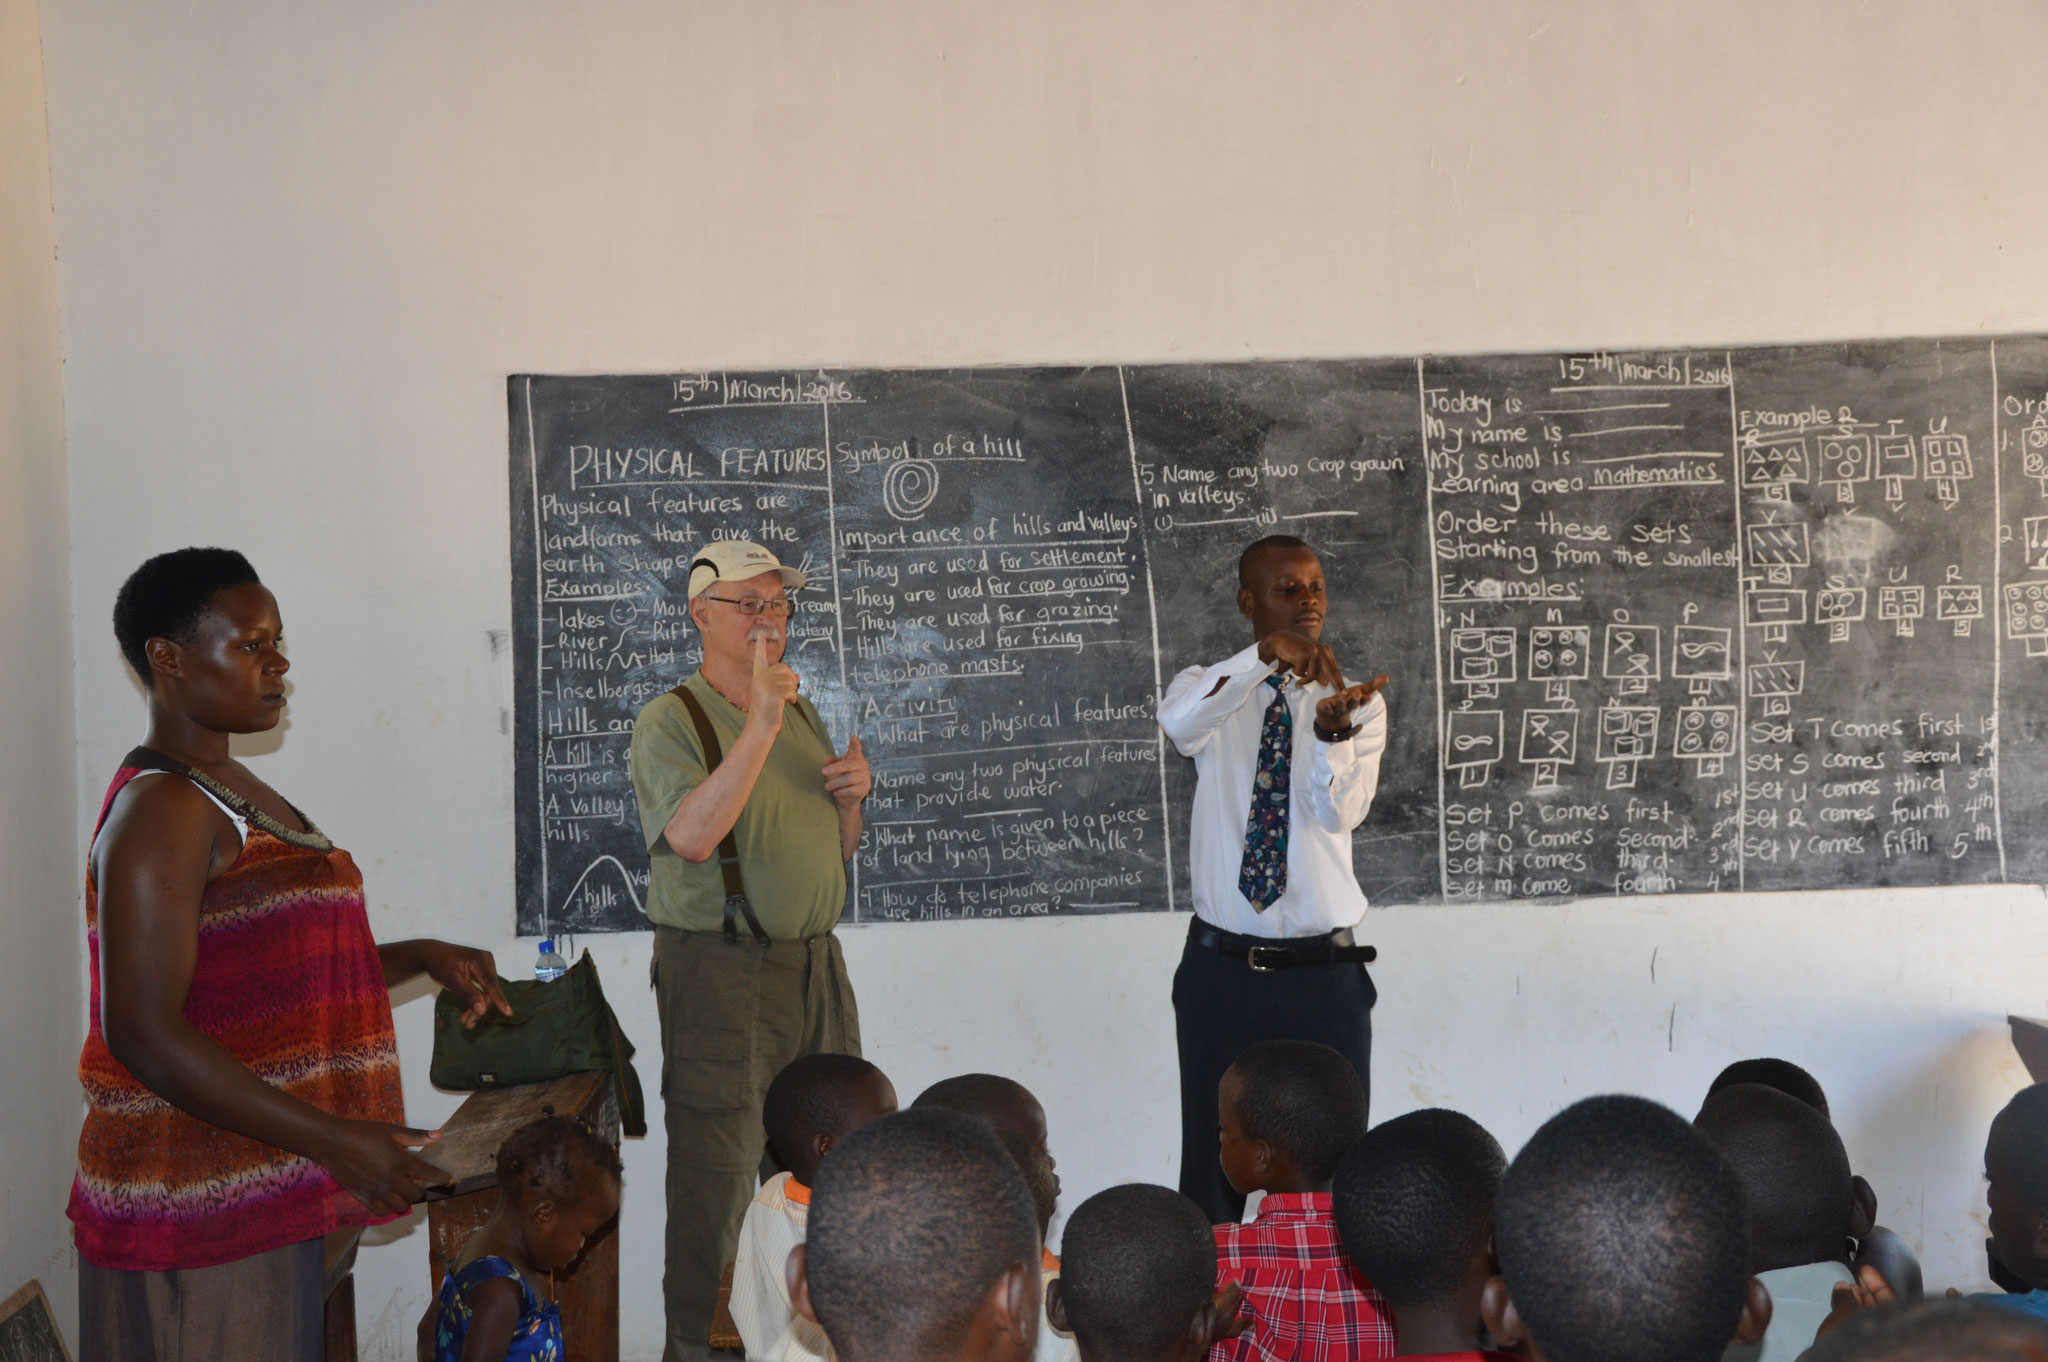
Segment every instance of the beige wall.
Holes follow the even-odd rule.
[[[259,768],[357,852],[382,934],[433,931],[490,944],[523,971],[532,946],[511,941],[509,665],[489,637],[509,624],[503,379],[506,372],[1370,354],[2048,330],[2047,9],[2031,4],[1215,3],[577,3],[135,4],[47,0],[53,151],[65,319],[81,752],[76,828],[141,719],[103,619],[118,580],[147,552],[198,541],[240,545],[280,590],[297,665],[291,730]],[[2030,888],[1559,904],[1381,913],[1376,1115],[1449,1101],[1485,1120],[1511,1148],[1569,1098],[1625,1087],[1689,1108],[1723,1062],[1759,1052],[1792,1054],[1824,1076],[1855,1155],[1940,1284],[1980,1279],[1977,1153],[1988,1115],[2023,1078],[2000,1033],[2005,1012],[2048,1010],[2048,916]],[[1045,1097],[1070,1201],[1121,1177],[1170,1178],[1177,1139],[1168,985],[1180,922],[1136,919],[864,929],[847,943],[874,1053],[904,1092],[969,1066],[1015,1072]],[[660,1135],[631,1147],[625,1234],[628,1356],[657,1349]],[[360,1300],[368,1355],[403,1356],[426,1291],[422,1233],[401,1227],[365,1256]],[[650,1079],[656,1070],[645,936],[594,943]],[[414,1114],[432,1120],[454,1104],[424,1084],[429,1011],[419,998],[399,1010]]]
[[[75,1065],[84,1016],[80,974],[79,889],[67,505],[57,281],[39,18],[35,0],[0,0],[0,697],[0,973],[0,1037],[5,1037],[5,1115],[0,1117],[0,1298],[31,1277],[41,1278],[71,1338],[75,1291],[68,1223],[63,1216],[80,1115]]]

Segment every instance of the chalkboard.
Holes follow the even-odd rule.
[[[1160,562],[1155,593],[1162,638],[1162,681],[1186,666],[1210,663],[1243,649],[1251,638],[1236,605],[1235,560],[1245,544],[1265,534],[1290,533],[1319,546],[1331,592],[1324,637],[1359,680],[1387,671],[1392,722],[1382,784],[1354,853],[1362,882],[1375,902],[1414,902],[1439,894],[1438,792],[1432,777],[1436,732],[1430,664],[1433,638],[1430,611],[1414,607],[1430,590],[1429,539],[1413,363],[1382,361],[1128,369],[1130,420],[1147,539]],[[1165,747],[1169,814],[1177,848],[1175,901],[1185,907],[1187,824],[1195,780],[1194,768]]]
[[[38,1281],[31,1281],[0,1304],[0,1362],[70,1362],[70,1355],[62,1340],[47,1299]]]
[[[2048,338],[2012,338],[1686,351],[1113,367],[514,377],[509,381],[519,927],[524,932],[640,929],[648,868],[624,758],[635,714],[698,664],[683,593],[690,549],[710,537],[754,538],[810,572],[789,655],[840,747],[858,731],[876,771],[866,840],[850,871],[847,920],[861,922],[1186,909],[1186,836],[1193,772],[1156,729],[1155,699],[1178,669],[1221,659],[1250,640],[1235,603],[1237,551],[1260,534],[1294,533],[1319,547],[1332,588],[1327,636],[1351,675],[1390,674],[1391,733],[1379,793],[1354,845],[1359,881],[1376,904],[2048,879],[2048,766],[2028,756],[2048,733]]]

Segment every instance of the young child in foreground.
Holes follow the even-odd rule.
[[[1868,1236],[1875,1204],[1860,1197],[1843,1142],[1821,1111],[1777,1089],[1756,1083],[1740,1083],[1715,1091],[1693,1122],[1733,1166],[1742,1184],[1751,1219],[1751,1269],[1769,1292],[1774,1306],[1768,1332],[1756,1347],[1731,1346],[1725,1362],[1792,1362],[1812,1344],[1819,1327],[1831,1312],[1834,1287],[1856,1280],[1850,1265],[1851,1240]]]
[[[1394,1356],[1395,1335],[1387,1303],[1343,1253],[1332,1211],[1331,1180],[1345,1151],[1366,1131],[1367,1095],[1352,1063],[1331,1047],[1300,1041],[1267,1041],[1245,1049],[1219,1083],[1220,1164],[1230,1186],[1241,1195],[1257,1190],[1266,1194],[1252,1223],[1216,1225],[1219,1284],[1240,1281],[1251,1326],[1215,1347],[1216,1362],[1347,1362]]]
[[[1805,1353],[1801,1362],[2048,1362],[2048,1322],[2030,1314],[1976,1298],[1948,1298],[1914,1303],[1892,1303],[1859,1310]]]
[[[620,1206],[622,1166],[615,1150],[580,1122],[551,1115],[516,1130],[499,1149],[495,1160],[500,1199],[490,1218],[465,1243],[419,1327],[420,1362],[557,1362],[564,1357],[561,1316],[548,1277],[576,1261],[588,1239],[616,1216]]]
[[[1770,1297],[1751,1275],[1748,1217],[1738,1176],[1708,1140],[1674,1112],[1639,1097],[1612,1096],[1584,1099],[1545,1123],[1511,1163],[1503,1181],[1496,1214],[1495,1239],[1501,1274],[1486,1284],[1481,1313],[1497,1347],[1523,1347],[1530,1362],[1717,1362],[1731,1341],[1754,1345],[1770,1323]]]
[[[822,1159],[843,1137],[898,1109],[897,1096],[888,1078],[869,1061],[843,1054],[816,1054],[797,1058],[776,1076],[765,1095],[763,1119],[770,1150],[784,1170],[764,1183],[743,1217],[735,1256],[730,1311],[749,1358],[801,1362],[825,1358],[828,1346],[821,1328],[795,1313],[787,1284],[790,1250],[804,1241],[813,1184]]]
[[[1857,1214],[1850,1232],[1855,1241],[1852,1269],[1873,1266],[1899,1300],[1918,1301],[1923,1293],[1923,1277],[1918,1257],[1902,1235],[1875,1223],[1877,1197],[1871,1185],[1859,1174],[1851,1178]],[[1781,1058],[1756,1058],[1731,1063],[1713,1081],[1707,1093],[1710,1101],[1726,1087],[1754,1084],[1774,1089],[1808,1106],[1833,1125],[1828,1101],[1819,1082],[1804,1068]],[[2026,1291],[2026,1287],[2014,1281],[1990,1258],[1993,1279],[2008,1290]],[[1775,1300],[1780,1295],[1778,1288],[1772,1287]]]
[[[1507,1161],[1499,1144],[1471,1118],[1445,1109],[1428,1109],[1399,1116],[1365,1133],[1344,1156],[1333,1181],[1334,1218],[1346,1253],[1391,1306],[1399,1357],[1433,1358],[1445,1362],[1508,1362],[1512,1354],[1481,1350],[1480,1296],[1497,1271],[1492,1248],[1495,1205]]]
[[[1043,1315],[1037,1260],[1041,1246],[1034,1204],[1013,1159],[986,1125],[954,1111],[926,1108],[884,1117],[845,1138],[819,1168],[806,1242],[791,1254],[791,1294],[800,1313],[823,1328],[841,1362],[1027,1362]]]
[[[946,1109],[970,1116],[993,1129],[1015,1161],[1033,1195],[1042,1241],[1056,1209],[1061,1185],[1050,1150],[1047,1120],[1042,1105],[1024,1085],[997,1074],[973,1073],[940,1080],[918,1096],[912,1109]],[[1054,1327],[1048,1318],[1041,1320],[1033,1362],[1075,1362],[1076,1348],[1071,1334]],[[1041,1287],[1058,1278],[1062,1262],[1047,1248],[1041,1248]]]
[[[1081,1362],[1201,1362],[1214,1343],[1239,1328],[1240,1289],[1235,1283],[1216,1291],[1216,1250],[1213,1230],[1201,1209],[1179,1192],[1147,1184],[1125,1184],[1096,1194],[1074,1211],[1064,1232],[1064,1271],[1046,1287],[1046,1312],[1052,1325],[1074,1336]]]
[[[914,1100],[913,1109],[942,1108],[973,1117],[1001,1134],[1007,1133],[1022,1137],[1043,1159],[1047,1173],[1053,1174],[1054,1189],[1057,1193],[1056,1161],[1050,1155],[1047,1119],[1043,1107],[1028,1088],[1014,1080],[994,1074],[972,1073],[944,1079],[931,1085]]]
[[[2036,1084],[2018,1092],[1993,1120],[1984,1155],[1992,1262],[2029,1289],[2020,1293],[1984,1293],[1961,1299],[1951,1289],[1939,1313],[1909,1306],[1902,1309],[1884,1278],[1864,1268],[1857,1281],[1836,1286],[1832,1310],[1808,1359],[1905,1358],[1899,1339],[1954,1335],[1960,1341],[1952,1352],[1924,1351],[1913,1356],[1925,1359],[2035,1357],[2048,1362],[2048,1278],[2048,1084]]]
[[[1986,1294],[1976,1298],[2048,1319],[2048,1084],[2035,1084],[2018,1092],[1994,1118],[1984,1154],[1992,1254],[2001,1265],[2030,1289],[2024,1294]]]

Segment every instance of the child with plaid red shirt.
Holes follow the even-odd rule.
[[[1227,1180],[1239,1194],[1266,1193],[1253,1222],[1216,1226],[1219,1284],[1239,1282],[1251,1323],[1239,1336],[1216,1343],[1210,1362],[1355,1362],[1394,1356],[1395,1340],[1389,1307],[1344,1253],[1332,1213],[1331,1180],[1346,1149],[1366,1131],[1367,1094],[1352,1064],[1334,1048],[1303,1041],[1268,1041],[1247,1048],[1225,1074],[1219,1087],[1220,1162]]]

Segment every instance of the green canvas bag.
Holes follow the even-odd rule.
[[[631,1060],[636,1048],[624,1035],[603,994],[594,963],[587,950],[573,967],[555,981],[505,981],[501,987],[514,1012],[508,1017],[490,1008],[471,1029],[462,1026],[463,1004],[445,988],[436,998],[431,1081],[444,1090],[472,1090],[544,1082],[582,1071],[613,1074],[624,1135],[638,1137],[646,1134],[644,1097]]]

